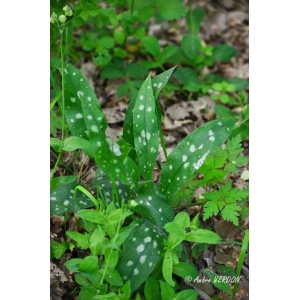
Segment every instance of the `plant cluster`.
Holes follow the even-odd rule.
[[[174,73],[175,80],[168,83],[165,89],[171,96],[175,91],[179,91],[190,97],[194,98],[205,95],[209,95],[215,100],[232,108],[239,107],[245,115],[247,98],[241,105],[240,97],[236,94],[248,89],[248,81],[242,78],[234,78],[230,80],[214,74],[204,75],[203,68],[211,68],[216,63],[230,61],[237,53],[235,48],[226,44],[221,44],[216,46],[206,45],[199,35],[199,31],[206,12],[200,7],[192,9],[191,0],[187,11],[181,0],[166,1],[162,0],[137,1],[133,0],[121,1],[110,0],[102,1],[100,5],[98,0],[84,0],[82,1],[68,1],[74,12],[65,9],[65,15],[58,16],[65,21],[66,16],[72,16],[65,34],[66,55],[69,60],[77,61],[83,54],[85,59],[93,60],[100,70],[100,77],[108,80],[121,79],[126,81],[117,87],[117,96],[122,97],[128,94],[131,99],[142,84],[143,78],[152,70],[164,71],[171,65],[177,65],[181,66]],[[180,44],[170,42],[162,47],[157,37],[149,34],[149,20],[154,19],[157,24],[168,21],[170,26],[176,29],[176,23],[171,21],[185,17],[188,31],[183,37]],[[58,66],[60,50],[56,42],[60,35],[59,30],[53,30],[51,34],[51,47],[52,51],[51,64],[53,87],[56,83],[56,71]],[[240,115],[233,115],[240,120],[242,138],[246,139],[248,135],[247,118]],[[51,1],[51,8],[55,17],[61,9],[64,1]],[[57,120],[53,119],[53,124],[57,124]],[[221,117],[219,109],[216,113]],[[50,17],[52,22],[54,17]]]
[[[202,227],[199,215],[191,219],[186,212],[175,213],[173,205],[177,195],[199,172],[205,176],[196,184],[208,187],[204,204],[204,220],[220,212],[224,219],[237,223],[240,210],[235,201],[246,200],[247,192],[233,189],[227,173],[237,173],[237,168],[246,163],[246,159],[241,156],[241,139],[239,135],[228,142],[225,149],[220,148],[230,137],[236,125],[236,116],[224,117],[206,123],[187,136],[167,155],[161,126],[162,114],[158,99],[162,89],[166,87],[175,68],[164,70],[168,50],[174,54],[175,47],[160,49],[154,37],[145,35],[140,37],[141,44],[154,59],[153,65],[137,64],[145,67],[143,76],[148,73],[147,78],[134,86],[139,88],[132,96],[124,119],[123,132],[116,142],[106,135],[107,121],[94,92],[81,72],[70,63],[65,64],[64,38],[68,28],[73,23],[66,18],[74,16],[75,23],[86,21],[91,17],[98,17],[100,29],[106,32],[108,24],[114,25],[113,47],[107,47],[103,39],[95,47],[99,56],[109,58],[101,72],[114,74],[117,66],[121,67],[122,57],[116,55],[114,43],[124,43],[135,28],[132,20],[138,18],[143,24],[152,16],[157,8],[163,18],[170,19],[185,15],[180,0],[172,2],[144,1],[148,5],[134,8],[134,1],[129,2],[132,11],[116,14],[116,5],[123,5],[125,1],[113,1],[115,6],[107,6],[100,10],[95,1],[74,2],[74,14],[69,6],[63,6],[63,14],[56,12],[52,13],[50,21],[59,30],[60,40],[60,57],[52,71],[59,70],[61,85],[52,72],[52,82],[55,92],[50,108],[52,117],[60,125],[61,138],[50,138],[51,149],[58,154],[50,179],[50,215],[63,215],[68,212],[75,212],[83,229],[83,232],[67,231],[68,240],[61,243],[51,242],[51,258],[59,259],[65,251],[77,249],[86,250],[84,258],[73,258],[65,263],[66,267],[75,274],[75,280],[80,287],[78,300],[115,299],[154,299],[197,299],[198,293],[194,290],[180,291],[179,285],[181,278],[188,276],[197,277],[197,269],[189,257],[185,242],[200,244],[218,244],[222,239],[215,233]],[[98,166],[90,187],[80,184],[80,175],[54,177],[63,152],[83,151]],[[200,41],[196,34],[201,22],[198,9],[186,13],[191,34],[185,37],[181,51],[194,65],[202,64],[197,53],[202,49],[208,57],[216,54],[200,47]],[[160,182],[156,183],[153,176],[160,141],[163,147],[166,160],[161,169]],[[180,68],[173,76],[178,79],[179,74],[192,74],[193,68]],[[162,68],[164,72],[154,77],[148,72],[153,66]],[[217,287],[231,293],[229,286],[225,284]],[[120,38],[127,27],[124,40]],[[195,45],[188,50],[187,43]],[[239,276],[240,269],[234,275]],[[101,38],[109,38],[103,34]]]

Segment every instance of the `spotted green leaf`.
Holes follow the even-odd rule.
[[[92,180],[92,184],[97,187],[98,192],[100,197],[106,199],[108,203],[110,203],[112,199],[112,185],[111,178],[108,177],[110,176],[105,175],[101,168],[96,169],[96,174],[95,176]],[[131,196],[130,191],[127,185],[122,184],[119,180],[116,180],[115,183],[117,188],[118,198],[120,199],[124,199],[126,204],[127,203]],[[120,204],[116,203],[115,203],[117,207]]]
[[[158,149],[158,127],[156,114],[155,109],[155,99],[153,93],[151,78],[150,73],[147,78],[144,82],[138,93],[133,112],[133,131],[135,148],[137,155],[138,163],[140,171],[144,180],[153,180],[153,173],[154,165],[156,160]]]
[[[171,222],[174,218],[174,212],[172,206],[168,202],[164,195],[159,192],[156,185],[153,181],[149,181],[141,183],[138,197],[135,200],[136,206],[131,207],[133,211],[138,213],[149,220],[154,224],[162,228],[166,223]]]
[[[92,143],[96,149],[95,154],[95,159],[97,163],[102,169],[111,179],[120,181],[124,184],[128,185],[133,188],[137,188],[137,183],[139,179],[139,170],[137,166],[134,162],[128,155],[128,151],[118,144],[112,142],[110,138],[106,137],[99,132],[99,136],[90,137]]]
[[[74,200],[73,197],[75,188],[78,184],[73,182],[71,183],[65,184],[59,187],[50,193],[50,215],[58,215],[67,212],[73,212],[85,208],[93,207],[94,203],[85,195],[80,191],[78,191]]]
[[[162,168],[160,187],[160,191],[170,200],[182,187],[185,184],[191,179],[193,175],[201,166],[209,153],[213,151],[223,144],[228,139],[236,121],[236,118],[223,118],[206,123],[191,133],[177,145],[175,149],[168,155],[166,162]]]
[[[73,135],[87,139],[90,131],[96,133],[100,130],[104,133],[108,124],[102,111],[97,98],[88,82],[84,77],[72,64],[68,64],[65,70],[65,114],[68,125]]]
[[[125,141],[129,143],[133,148],[134,146],[133,124],[133,112],[138,94],[137,92],[131,99],[126,112],[123,128],[123,137]],[[152,85],[153,93],[157,101],[157,99],[159,94],[163,88],[164,88],[176,66],[158,75],[152,79]],[[160,111],[159,104],[155,106],[159,108],[159,112]],[[158,104],[158,102],[155,103]]]
[[[129,143],[133,148],[134,146],[133,125],[133,111],[137,97],[138,93],[138,91],[131,99],[126,111],[123,128],[123,137],[125,141]]]
[[[144,219],[139,219],[135,221],[135,228],[131,232],[130,236],[125,240],[123,251],[118,264],[117,269],[120,273],[124,281],[130,280],[131,286],[131,290],[134,291],[138,289],[147,279],[161,259],[161,253],[164,251],[163,246],[163,240],[166,239],[166,233],[157,226]]]
[[[59,187],[65,184],[75,182],[77,178],[77,176],[59,176],[61,177],[51,178],[50,181],[50,192],[52,192]]]

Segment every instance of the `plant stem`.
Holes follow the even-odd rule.
[[[131,7],[131,16],[133,14],[134,4],[135,0],[132,0]]]
[[[50,178],[53,178],[54,174],[55,173],[62,154],[62,151],[64,139],[64,119],[65,115],[64,106],[64,100],[65,96],[64,89],[64,67],[63,48],[63,29],[60,29],[60,42],[61,60],[61,67],[62,85],[61,108],[62,120],[61,139],[61,148],[55,165],[52,171]]]

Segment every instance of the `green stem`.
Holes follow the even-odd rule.
[[[61,139],[61,148],[55,165],[52,171],[50,179],[51,177],[52,179],[55,173],[62,154],[62,151],[64,139],[64,131],[65,133],[64,126],[64,120],[65,116],[64,105],[64,100],[65,96],[64,89],[64,67],[63,48],[63,29],[60,29],[60,42],[61,60],[61,67],[62,85],[62,97],[61,108],[62,120]]]
[[[134,4],[135,0],[132,0],[131,7],[131,16],[133,14]]]
[[[245,256],[248,247],[249,237],[249,231],[248,228],[245,232],[245,234],[241,250],[238,263],[236,275],[237,279],[240,275],[241,271]],[[238,281],[236,281],[234,285],[234,287],[232,296],[232,300],[236,299],[235,298],[235,294],[237,290],[238,286]]]

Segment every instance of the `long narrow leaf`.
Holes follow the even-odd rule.
[[[133,124],[134,142],[138,160],[139,168],[144,180],[149,180],[153,179],[153,173],[154,165],[156,160],[158,149],[158,128],[157,119],[155,111],[155,99],[153,93],[151,78],[150,73],[147,78],[144,82],[138,94],[133,113]]]
[[[236,121],[236,118],[224,118],[209,122],[197,129],[180,142],[180,144],[169,154],[165,164],[162,168],[160,187],[160,191],[169,199],[171,199],[193,175],[200,167],[203,163],[207,155],[219,147],[228,139]]]

